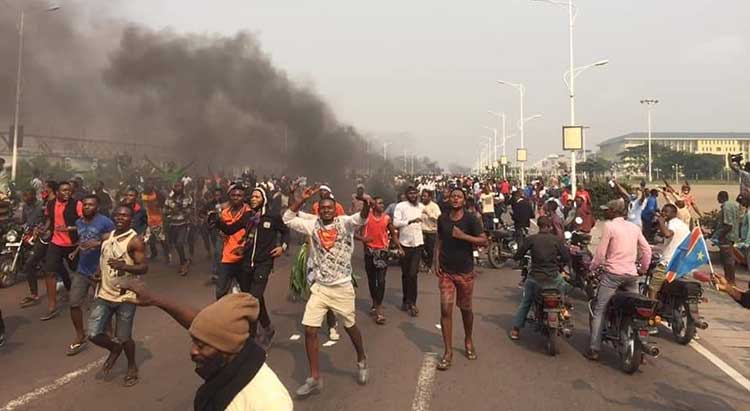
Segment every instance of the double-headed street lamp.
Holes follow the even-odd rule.
[[[496,81],[502,85],[506,85],[515,88],[519,93],[520,113],[519,117],[522,121],[519,121],[520,145],[520,150],[524,150],[525,155],[524,136],[524,123],[527,121],[524,121],[524,104],[525,88],[522,83],[513,83],[501,80]],[[517,159],[520,163],[520,175],[521,183],[523,186],[525,179],[525,175],[524,164],[526,160],[525,158],[521,159]]]
[[[507,178],[506,173],[507,156],[506,147],[506,142],[508,139],[506,136],[506,116],[504,112],[495,112],[491,110],[488,110],[488,113],[501,118],[502,141],[501,145],[502,147],[502,154],[501,161],[503,169],[503,178]],[[497,148],[497,144],[496,146],[495,150]]]
[[[653,182],[652,177],[652,111],[655,105],[659,103],[659,100],[655,99],[642,99],[639,103],[647,105],[648,119],[648,172],[649,182]]]
[[[493,165],[497,162],[497,138],[498,130],[495,128],[487,126],[483,126],[486,130],[492,131],[493,135],[491,144],[492,148],[490,152],[491,156],[491,160]]]
[[[19,37],[16,86],[16,93],[14,119],[14,132],[12,149],[11,180],[15,182],[17,174],[18,140],[19,136],[20,106],[22,90],[23,44],[24,26],[26,10],[22,7],[19,14],[18,33]],[[49,12],[55,11],[60,9],[61,5],[50,5],[44,9],[33,10],[32,13],[44,11]]]
[[[606,65],[609,60],[603,60],[584,66],[576,68],[574,62],[574,28],[577,15],[577,9],[572,0],[565,1],[549,0],[533,0],[531,1],[548,3],[554,5],[568,7],[569,27],[569,69],[564,75],[564,81],[569,90],[570,104],[570,127],[576,127],[575,110],[575,80],[578,75],[589,68]],[[577,149],[571,148],[571,175],[572,195],[574,199],[577,188],[576,165],[576,153]],[[581,150],[585,150],[583,143],[583,136],[582,129],[579,129],[580,133],[581,146]]]

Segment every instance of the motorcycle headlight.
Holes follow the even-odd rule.
[[[509,246],[511,250],[514,254],[518,251],[518,244],[515,242],[511,242],[509,245]]]
[[[8,231],[5,236],[5,241],[8,242],[12,243],[17,241],[18,239],[18,232],[12,229]]]

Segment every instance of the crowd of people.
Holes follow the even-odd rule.
[[[188,329],[193,341],[191,356],[205,384],[196,392],[195,407],[201,410],[292,409],[291,397],[264,360],[276,334],[264,295],[276,259],[288,254],[293,231],[306,246],[308,294],[302,320],[310,376],[295,392],[300,399],[323,389],[319,353],[319,332],[325,321],[330,339],[337,340],[339,320],[356,351],[357,383],[368,383],[369,366],[362,333],[357,325],[352,258],[361,243],[371,303],[369,315],[378,326],[388,322],[383,305],[388,261],[398,258],[401,273],[402,311],[417,318],[420,270],[437,275],[444,351],[436,367],[447,371],[453,363],[452,315],[455,304],[462,315],[466,359],[479,358],[473,338],[473,292],[475,284],[475,250],[488,246],[490,232],[505,226],[520,235],[519,257],[530,252],[533,263],[509,337],[519,339],[535,291],[547,286],[567,288],[561,268],[568,260],[564,231],[591,233],[596,224],[592,195],[582,183],[573,192],[566,178],[535,179],[525,186],[507,179],[473,176],[438,176],[396,177],[392,182],[399,199],[388,204],[389,193],[371,193],[360,183],[346,203],[337,200],[328,184],[309,184],[305,177],[258,177],[250,171],[236,178],[190,178],[184,169],[170,168],[163,178],[140,178],[111,192],[100,181],[88,190],[81,179],[42,182],[39,172],[23,194],[17,218],[35,233],[34,251],[21,270],[30,292],[20,303],[25,309],[42,303],[37,280],[41,277],[46,288],[46,309],[39,320],[50,321],[62,312],[58,291],[65,288],[73,331],[66,355],[75,356],[91,343],[110,352],[101,370],[107,374],[124,351],[128,366],[122,385],[129,387],[139,383],[132,333],[137,306],[159,307]],[[650,265],[651,244],[662,238],[666,245],[654,278],[657,291],[672,254],[702,215],[686,182],[679,191],[667,185],[649,190],[644,182],[629,191],[612,179],[610,201],[601,205],[607,215],[591,267],[604,270],[592,324],[589,359],[599,360],[603,311],[615,291],[635,289],[637,275]],[[161,296],[140,280],[160,256],[182,276],[190,274],[199,238],[210,261],[216,302],[200,311]],[[720,250],[725,277],[718,280],[720,288],[747,307],[750,297],[735,286],[734,266],[738,253],[745,258],[750,250],[750,199],[741,196],[732,202],[724,190],[717,195],[720,209],[713,238]],[[83,316],[91,291],[94,297],[87,319]],[[2,316],[0,312],[0,345],[4,342]],[[657,208],[660,194],[665,205]]]

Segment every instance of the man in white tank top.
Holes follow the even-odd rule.
[[[142,238],[131,228],[133,211],[130,207],[120,206],[115,209],[112,214],[116,229],[103,237],[98,277],[101,281],[97,288],[88,324],[88,336],[90,341],[99,346],[107,349],[110,353],[102,368],[102,374],[107,376],[120,355],[124,350],[128,363],[128,370],[124,378],[123,385],[127,388],[138,383],[138,371],[135,360],[135,346],[132,336],[133,321],[136,309],[136,294],[121,287],[132,278],[146,274],[148,267],[145,255],[145,245]],[[114,315],[116,319],[115,338],[111,337],[105,333],[106,327]]]

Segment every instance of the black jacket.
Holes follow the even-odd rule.
[[[289,231],[287,227],[283,222],[280,216],[265,214],[261,216],[257,225],[253,228],[249,228],[254,214],[253,210],[244,214],[236,223],[229,225],[219,220],[216,224],[218,229],[227,235],[231,235],[244,228],[246,229],[244,245],[245,249],[243,264],[251,268],[261,263],[268,262],[272,263],[273,259],[270,254],[273,249],[289,242]]]
[[[75,227],[77,219],[79,218],[77,207],[79,201],[72,198],[67,201],[63,214],[65,227]],[[55,216],[55,204],[59,201],[55,200],[53,201],[49,201],[47,205],[47,214],[50,221],[50,230],[54,231],[56,225]],[[76,230],[68,232],[71,240],[74,244],[78,242],[78,234]]]

